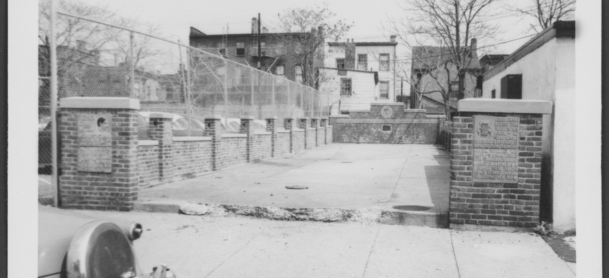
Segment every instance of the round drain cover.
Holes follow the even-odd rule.
[[[408,205],[403,205],[401,206],[393,206],[394,209],[408,211],[423,211],[431,209],[431,207],[426,206]]]

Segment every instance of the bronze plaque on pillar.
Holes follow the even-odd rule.
[[[83,113],[77,115],[77,139],[78,151],[77,156],[78,166],[78,171],[87,172],[99,172],[112,173],[112,132],[111,128],[112,124],[112,115],[108,113],[100,114],[89,114]]]
[[[517,117],[498,117],[474,115],[473,167],[472,176],[474,182],[513,183],[518,183],[518,155],[519,127],[520,119]]]

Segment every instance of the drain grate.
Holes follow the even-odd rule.
[[[394,209],[406,211],[425,211],[431,209],[432,207],[425,206],[409,205],[403,205],[401,206],[393,206]]]

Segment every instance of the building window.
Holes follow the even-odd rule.
[[[351,92],[352,86],[351,79],[349,78],[341,78],[341,97],[342,95],[351,96],[352,94],[352,90]]]
[[[357,65],[358,70],[361,70],[366,71],[367,69],[367,55],[365,54],[358,54],[358,67]]]
[[[276,66],[275,71],[277,76],[278,75],[284,75],[284,66],[280,65],[282,66]]]
[[[221,55],[226,56],[226,50],[225,46],[223,42],[218,42],[217,45],[218,51]]]
[[[245,48],[244,43],[237,43],[236,46],[236,55],[239,56],[244,56],[245,54]]]
[[[494,88],[491,92],[493,100],[496,96],[496,91]]]
[[[382,131],[391,131],[391,126],[389,125],[383,125],[382,127]]]
[[[345,67],[345,59],[341,58],[340,59],[336,59],[336,68],[340,69],[344,69]]]
[[[389,71],[390,69],[390,63],[389,54],[380,54],[379,65],[379,71]]]
[[[389,92],[388,92],[389,87],[389,83],[385,81],[381,81],[380,84],[380,98],[384,99],[388,99],[389,97]]]
[[[302,73],[302,69],[301,66],[296,66],[295,69],[295,81],[299,83],[302,83],[303,79]]]

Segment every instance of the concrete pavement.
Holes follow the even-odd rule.
[[[377,210],[379,219],[390,224],[403,224],[407,223],[431,226],[445,226],[448,209],[449,183],[449,154],[432,145],[332,144],[287,158],[273,159],[212,172],[205,176],[141,190],[139,196],[138,210],[147,210],[152,205],[180,204],[186,202],[240,206],[248,209],[255,208],[326,209],[357,210]],[[308,189],[290,190],[285,186],[300,186]]]
[[[166,263],[180,278],[195,277],[457,277],[464,278],[487,277],[575,277],[574,273],[564,261],[560,259],[540,237],[534,234],[522,233],[459,231],[422,227],[351,223],[290,222],[234,217],[191,216],[165,213],[78,211],[74,212],[97,218],[137,221],[143,225],[145,233],[134,244],[141,267],[147,273],[155,264]]]

